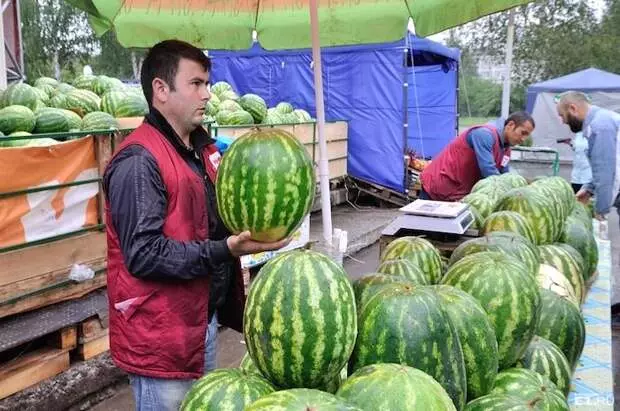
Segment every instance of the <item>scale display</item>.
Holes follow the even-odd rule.
[[[400,209],[403,214],[399,216],[386,227],[382,233],[384,235],[396,235],[400,230],[405,229],[417,231],[453,234],[464,234],[474,222],[474,218],[469,208],[468,204],[457,202],[446,202],[423,200],[416,200]]]

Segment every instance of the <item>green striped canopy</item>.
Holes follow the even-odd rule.
[[[309,0],[65,0],[88,13],[90,24],[99,36],[111,29],[115,30],[119,42],[126,47],[149,47],[162,40],[174,38],[186,41],[202,48],[236,50],[249,48],[252,43],[252,31],[256,29],[261,45],[267,49],[311,48]],[[527,3],[529,0],[316,0],[318,4],[320,46],[327,46],[386,42],[401,39],[404,35],[409,17],[413,19],[417,35],[423,37],[472,21],[480,17]]]

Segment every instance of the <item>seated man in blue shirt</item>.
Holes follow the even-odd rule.
[[[620,187],[620,156],[616,153],[620,146],[617,142],[620,137],[620,114],[592,105],[585,93],[571,91],[563,94],[557,105],[558,114],[574,133],[583,131],[583,135],[588,141],[588,158],[592,171],[592,181],[581,188],[576,195],[578,200],[587,203],[594,194],[596,203],[595,214],[597,219],[604,221],[612,206],[620,206],[618,199],[618,191]]]

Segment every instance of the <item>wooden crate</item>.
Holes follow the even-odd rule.
[[[96,316],[88,319],[79,324],[78,329],[78,337],[77,358],[81,360],[87,360],[93,357],[109,350],[109,329],[103,325],[102,321]]]

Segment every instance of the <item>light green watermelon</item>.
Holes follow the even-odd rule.
[[[537,240],[534,230],[530,222],[519,213],[512,211],[498,211],[492,213],[486,218],[480,231],[480,234],[485,235],[494,232],[510,232],[520,235],[529,242],[536,244]]]
[[[568,245],[543,245],[545,246],[538,246],[541,258],[541,262],[556,268],[559,271],[568,279],[574,290],[577,298],[582,304],[585,300],[586,292],[583,273],[584,267],[584,261],[576,250],[568,251]]]
[[[294,108],[290,103],[286,102],[280,102],[275,107],[278,112],[282,114],[286,114],[293,113],[294,109]]]
[[[113,117],[110,114],[98,111],[89,113],[82,118],[81,130],[87,131],[115,129],[118,129],[119,127],[118,121]]]
[[[22,131],[29,132],[33,131],[36,124],[36,119],[33,111],[27,107],[19,105],[13,105],[0,109],[0,132],[6,135],[10,134],[16,131]]]
[[[567,359],[561,350],[554,343],[536,335],[517,364],[518,367],[527,368],[549,378],[566,397],[569,395],[572,371]]]
[[[240,106],[246,111],[251,114],[256,124],[262,123],[265,118],[267,114],[267,106],[263,98],[255,94],[246,94],[240,98],[239,101]]]
[[[358,314],[368,300],[387,285],[394,284],[399,284],[413,286],[416,284],[406,278],[400,276],[394,275],[375,273],[370,273],[354,281],[352,284],[354,291],[357,310],[358,308]],[[426,277],[422,278],[426,281]]]
[[[44,108],[36,112],[35,119],[36,122],[34,130],[35,133],[57,133],[69,131],[69,123],[63,109],[53,108]]]
[[[583,259],[584,265],[583,275],[584,283],[588,283],[597,269],[598,263],[598,246],[591,227],[592,223],[590,219],[590,227],[579,218],[571,215],[566,220],[560,241],[567,244],[577,250]],[[576,210],[581,209],[577,205]]]
[[[246,407],[244,411],[343,411],[361,411],[363,410],[332,394],[313,389],[298,388],[279,391],[265,396]]]
[[[402,259],[398,260],[387,260],[382,262],[377,269],[377,273],[399,276],[407,279],[415,284],[422,285],[430,285],[428,278],[420,268],[410,261]]]
[[[403,259],[409,261],[422,270],[426,276],[430,284],[437,284],[441,279],[443,272],[443,264],[438,250],[427,240],[420,237],[407,236],[401,237],[391,242],[384,250],[380,259],[381,263],[390,260],[398,260]]]

